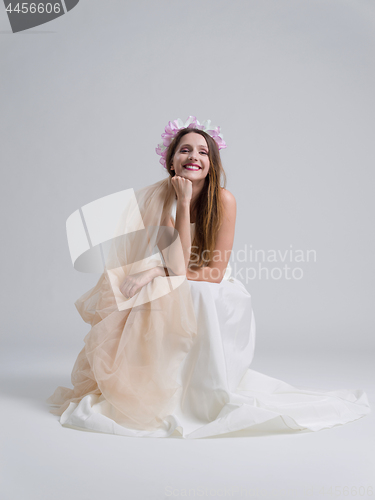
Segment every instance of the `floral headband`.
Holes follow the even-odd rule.
[[[220,130],[219,126],[214,129],[211,128],[211,120],[207,120],[201,124],[195,116],[190,116],[184,124],[180,118],[168,123],[168,124],[165,128],[165,132],[160,136],[164,139],[155,150],[157,154],[161,156],[160,162],[166,169],[166,160],[167,150],[173,139],[181,129],[188,128],[195,128],[202,130],[208,134],[214,139],[218,146],[219,150],[227,147]]]

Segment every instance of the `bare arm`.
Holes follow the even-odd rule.
[[[170,227],[177,231],[179,239],[172,243],[172,237],[173,229],[169,234],[168,231],[161,232],[161,236],[158,240],[158,246],[161,251],[167,266],[173,275],[186,275],[187,270],[190,258],[191,248],[190,215],[190,204],[192,193],[192,184],[190,180],[179,176],[172,177],[172,183],[177,195],[176,221],[174,227],[171,219],[163,221],[162,226]]]
[[[190,201],[182,200],[178,199],[177,202],[176,216],[175,227],[179,235],[183,251],[184,265],[183,273],[180,274],[185,274],[189,263],[191,251],[191,243],[190,220]]]
[[[215,283],[220,283],[223,278],[229,261],[234,239],[236,215],[236,201],[234,197],[229,191],[222,189],[221,193],[224,207],[224,211],[223,222],[218,233],[215,249],[213,255],[213,259],[208,266],[199,269],[192,266],[189,270],[188,268],[186,275],[187,279],[195,281],[205,281]]]
[[[167,268],[159,266],[126,277],[120,288],[121,293],[128,299],[138,293],[142,287],[146,285],[155,278],[161,276],[171,275],[185,276],[190,259],[191,247],[190,218],[190,204],[192,193],[192,182],[184,177],[176,176],[172,178],[172,183],[177,195],[177,203],[176,222],[174,227],[170,217],[166,220],[162,221],[160,232],[157,239],[157,245],[163,256]],[[174,233],[177,230],[179,237],[173,241]]]

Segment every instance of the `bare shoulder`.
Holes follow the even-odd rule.
[[[236,219],[237,205],[236,207],[236,200],[234,196],[231,192],[226,189],[222,188],[221,191],[224,212],[225,214],[225,219],[232,224],[233,224]]]
[[[236,208],[236,200],[233,194],[228,190],[224,188],[221,188],[221,195],[223,203],[225,208],[229,210],[235,210]]]

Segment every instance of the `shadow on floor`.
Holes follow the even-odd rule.
[[[63,376],[59,376],[55,374],[47,375],[49,374],[24,374],[22,375],[0,376],[0,396],[10,398],[25,399],[30,400],[33,405],[47,410],[45,411],[49,411],[50,406],[46,403],[46,399],[52,395],[58,386],[72,387],[69,377]]]

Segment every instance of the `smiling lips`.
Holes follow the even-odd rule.
[[[184,165],[184,168],[188,170],[196,171],[200,169],[201,168],[197,165],[193,164],[186,164],[188,165]]]

